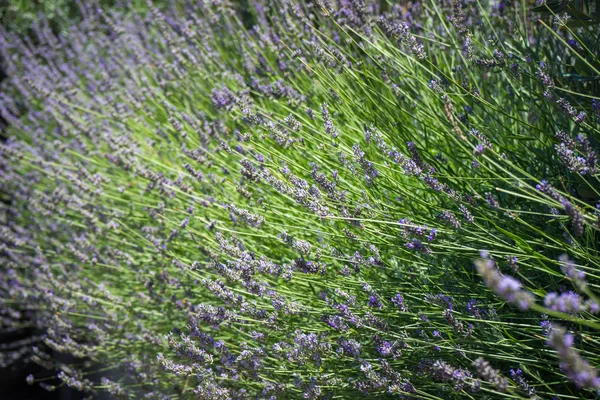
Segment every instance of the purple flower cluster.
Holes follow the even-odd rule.
[[[457,368],[442,360],[438,360],[433,362],[424,362],[423,367],[435,380],[452,383],[455,391],[459,392],[465,389],[470,389],[473,391],[477,391],[476,382],[473,378],[472,380],[472,375],[467,369]]]
[[[509,372],[512,380],[515,381],[522,391],[523,390],[526,394],[526,395],[533,399],[536,393],[535,388],[530,385],[525,379],[523,371],[519,368],[515,369],[511,369]]]
[[[512,277],[501,274],[498,269],[494,260],[487,257],[487,253],[482,254],[483,259],[478,260],[475,264],[478,272],[482,277],[486,285],[500,297],[505,300],[517,305],[522,310],[527,310],[534,301],[533,295],[527,291],[523,290],[519,281]]]
[[[582,236],[584,232],[584,217],[579,208],[572,203],[565,197],[556,191],[548,181],[543,180],[541,183],[536,185],[536,189],[550,197],[554,200],[560,202],[567,214],[570,218],[573,229],[573,233],[577,236]]]
[[[479,376],[484,380],[492,384],[496,390],[501,392],[505,392],[508,386],[508,382],[506,378],[501,375],[499,371],[491,367],[490,363],[483,358],[479,357],[472,364],[475,368]]]
[[[600,388],[600,381],[597,370],[586,360],[581,357],[577,351],[573,349],[574,340],[574,336],[561,327],[554,326],[550,331],[547,341],[548,345],[555,349],[559,358],[561,368],[569,379],[573,381],[579,388]]]
[[[595,174],[598,170],[598,155],[597,151],[593,149],[592,145],[589,139],[580,135],[577,136],[576,140],[571,139],[569,135],[563,131],[558,131],[554,136],[561,142],[555,146],[556,151],[559,158],[566,167],[571,171],[579,173],[583,175]]]

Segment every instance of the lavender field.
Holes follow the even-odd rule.
[[[44,372],[27,375],[26,382],[53,392],[69,386],[91,399],[427,399],[600,399],[600,170],[600,1],[434,0],[182,0],[146,2],[84,0],[47,2],[43,7],[10,0],[0,31],[0,63],[4,76],[0,88],[0,333],[28,332],[26,337],[0,344],[0,374],[20,364],[37,364]]]

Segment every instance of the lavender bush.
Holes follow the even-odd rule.
[[[36,328],[40,336],[2,352],[2,367],[21,357],[58,372],[51,379],[29,376],[28,382],[54,389],[64,384],[94,395],[106,390],[115,398],[188,399],[344,399],[361,397],[439,399],[462,398],[593,398],[600,387],[599,257],[600,199],[597,144],[600,110],[598,40],[594,24],[570,9],[507,1],[389,2],[260,0],[239,3],[222,0],[201,0],[143,13],[102,10],[93,3],[83,3],[84,19],[57,37],[41,22],[34,41],[1,31],[0,50],[8,77],[0,95],[0,114],[10,124],[8,140],[0,147],[2,202],[0,304],[2,329]]]

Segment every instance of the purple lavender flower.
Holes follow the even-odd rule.
[[[499,206],[499,204],[497,200],[491,193],[487,192],[488,193],[485,193],[486,198],[486,202],[493,208],[498,208]]]
[[[583,235],[584,231],[584,219],[583,215],[578,208],[571,203],[566,198],[556,191],[548,181],[542,180],[541,183],[536,185],[536,189],[541,192],[547,195],[553,199],[561,203],[571,220],[572,225],[574,233],[577,237]]]
[[[224,86],[222,89],[214,89],[211,93],[211,100],[215,107],[229,109],[234,103],[236,99],[234,93]]]
[[[530,397],[534,396],[536,392],[534,387],[530,386],[528,382],[525,380],[524,375],[521,369],[517,368],[518,369],[512,369],[508,372],[510,372],[511,379],[516,382],[521,389]]]
[[[457,368],[442,360],[432,361],[424,361],[422,364],[426,372],[431,375],[434,380],[452,383],[455,385],[454,390],[458,392],[471,386],[470,382],[472,375],[468,370]]]
[[[383,306],[383,305],[378,297],[374,295],[370,295],[368,303],[369,307],[376,308],[382,308]]]
[[[516,305],[522,310],[527,310],[534,301],[533,295],[521,288],[521,283],[512,277],[500,274],[496,265],[493,259],[481,259],[481,260],[476,261],[477,272],[483,277],[485,284],[500,297]]]
[[[450,310],[454,310],[454,301],[452,297],[452,296],[441,294],[428,294],[424,296],[424,300],[431,303],[444,307]]]
[[[379,20],[379,24],[385,32],[396,40],[406,44],[414,55],[419,59],[423,59],[427,58],[424,45],[418,42],[415,36],[410,33],[410,28],[409,24],[403,21],[391,21],[382,15]]]
[[[332,328],[336,330],[342,331],[346,331],[348,329],[348,325],[347,324],[341,316],[337,315],[328,315],[330,316],[325,316],[323,319],[326,324]]]
[[[375,168],[373,163],[367,160],[364,152],[363,152],[358,144],[354,144],[353,147],[354,158],[356,162],[360,165],[363,170],[366,181],[370,183],[380,174]]]
[[[546,295],[544,301],[544,305],[550,309],[553,310],[571,314],[576,314],[580,312],[582,308],[582,304],[579,295],[571,291],[559,294],[554,292],[551,292]]]
[[[428,241],[433,241],[437,237],[437,233],[436,229],[432,228],[429,233],[427,237]]]
[[[596,389],[600,388],[600,379],[597,371],[594,367],[590,365],[588,361],[582,358],[577,351],[573,349],[574,340],[574,336],[561,327],[556,326],[551,329],[547,340],[547,344],[556,350],[560,361],[560,367],[567,377],[575,383],[578,388],[592,388]]]
[[[339,347],[337,352],[351,357],[358,358],[360,355],[361,350],[361,346],[357,341],[350,339],[348,340],[344,340],[340,342],[340,347]]]
[[[485,310],[481,310],[479,306],[478,307],[479,301],[475,299],[470,299],[467,303],[466,305],[466,309],[469,314],[478,319],[482,319],[486,313]]]
[[[395,296],[391,298],[391,302],[400,310],[403,312],[408,312],[408,308],[406,304],[402,295],[400,294],[396,294]]]
[[[448,221],[455,229],[459,229],[461,228],[461,224],[460,222],[452,212],[448,210],[444,210],[438,217],[440,219]]]
[[[419,239],[413,238],[411,241],[405,244],[406,247],[412,250],[416,250],[423,253],[427,254],[431,254],[431,249],[423,244]]]
[[[549,335],[549,334],[552,329],[553,325],[549,320],[545,319],[540,322],[540,326],[543,334],[547,336]]]
[[[390,342],[386,341],[381,341],[381,343],[377,346],[377,350],[382,356],[387,357],[391,355],[393,351],[394,347],[393,346]]]
[[[505,392],[508,386],[508,380],[502,376],[498,370],[492,368],[489,362],[480,357],[474,361],[473,365],[476,369],[478,375],[486,381],[491,383],[497,391]]]

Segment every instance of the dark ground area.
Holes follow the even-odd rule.
[[[62,387],[52,392],[44,390],[37,382],[30,386],[26,381],[26,377],[30,374],[37,378],[51,377],[55,377],[58,372],[45,369],[35,364],[19,361],[6,368],[0,368],[0,399],[14,400],[80,400],[84,398],[83,394],[67,387]],[[0,346],[26,339],[33,333],[28,331],[23,331],[16,333],[0,333]],[[46,381],[50,384],[57,384],[59,379],[53,379]]]
[[[60,380],[56,378],[58,371],[45,369],[36,364],[32,363],[17,362],[8,368],[0,368],[0,399],[14,400],[80,400],[90,398],[90,394],[81,392],[63,385],[63,386],[53,391],[49,391],[41,387],[39,382],[34,382],[33,385],[28,385],[26,381],[27,376],[31,374],[37,379],[49,384],[56,385],[60,384]],[[112,396],[104,392],[92,397],[96,400],[110,400]],[[0,346],[5,343],[6,335],[0,333]],[[98,376],[91,376],[90,379],[98,382]],[[58,360],[64,356],[59,355],[54,355]],[[27,336],[21,336],[18,340],[27,338]],[[43,343],[38,346],[43,347]]]

